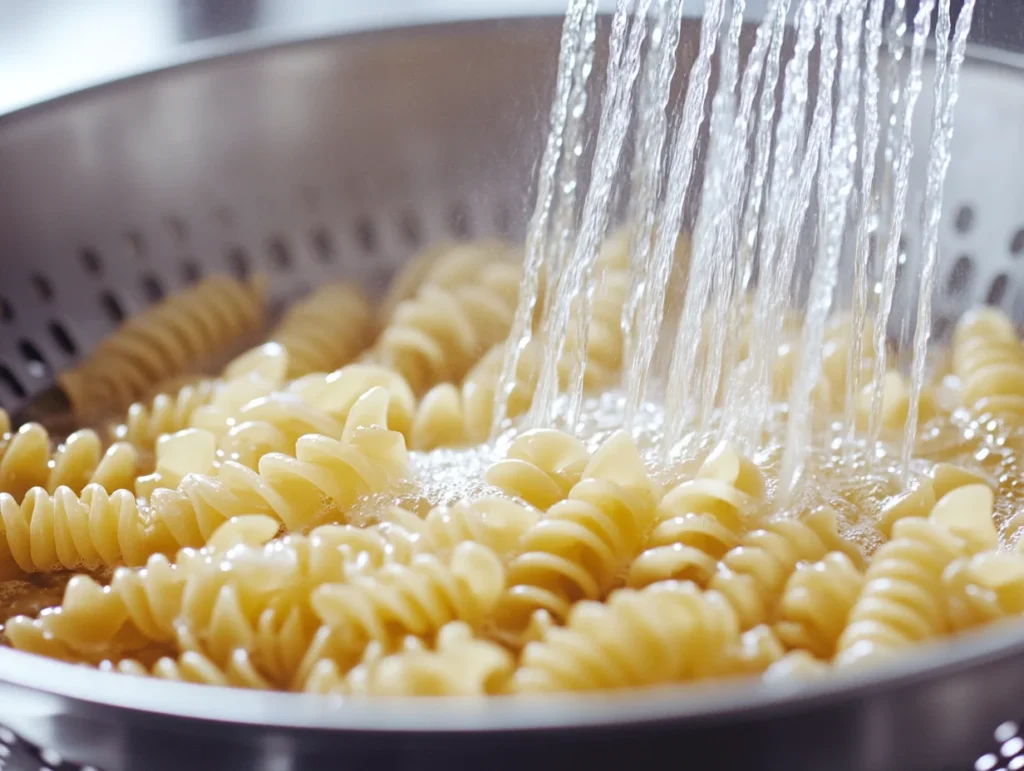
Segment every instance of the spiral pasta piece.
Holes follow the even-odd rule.
[[[630,566],[627,583],[635,589],[665,579],[690,580],[705,586],[715,571],[718,561],[731,549],[738,545],[745,518],[758,503],[764,492],[764,480],[758,468],[740,455],[730,444],[723,442],[717,446],[701,466],[696,479],[684,482],[665,495],[657,510],[657,523],[647,539],[644,550]]]
[[[77,367],[61,374],[58,379],[76,414],[86,420],[96,417],[97,412],[127,407],[140,398],[155,384],[224,355],[246,338],[256,334],[263,324],[264,304],[262,287],[254,283],[245,283],[226,277],[216,277],[205,280],[197,286],[175,295],[142,314],[125,322],[116,333],[108,337]]]
[[[294,454],[300,437],[310,434],[317,434],[335,439],[342,437],[346,420],[360,397],[375,387],[385,388],[388,394],[387,424],[390,428],[403,434],[409,433],[415,406],[415,398],[403,379],[392,371],[374,365],[350,364],[328,375],[318,374],[299,379],[280,391],[256,398],[234,411],[226,430],[217,441],[218,454],[224,459],[230,459],[250,468],[256,468],[261,458],[271,452]],[[202,474],[206,469],[194,469]]]
[[[491,434],[494,421],[495,401],[499,386],[505,353],[505,344],[493,347],[470,371],[463,381],[461,390],[463,403],[465,428],[468,438],[475,442],[484,442]],[[517,375],[507,402],[506,417],[511,420],[525,414],[530,407],[540,374],[543,351],[537,340],[531,340],[521,354],[517,364]]]
[[[767,522],[760,528],[745,535],[738,546],[732,549],[723,557],[709,583],[710,588],[718,590],[732,603],[740,619],[742,629],[748,629],[768,620],[772,612],[774,603],[799,562],[820,560],[830,551],[842,551],[859,563],[859,556],[837,533],[835,512],[828,508],[821,508],[800,519],[778,519]]]
[[[452,287],[479,281],[482,272],[489,264],[502,263],[516,265],[522,261],[521,253],[509,245],[497,240],[483,239],[464,243],[442,242],[421,251],[405,264],[400,272],[391,282],[381,307],[381,318],[390,319],[399,304],[411,298],[424,286]]]
[[[131,487],[138,471],[139,457],[136,448],[127,442],[117,442],[104,452],[102,441],[94,431],[85,429],[73,433],[51,453],[49,433],[40,425],[30,422],[13,434],[7,434],[0,438],[0,491],[19,501],[33,488],[40,487],[52,493],[62,486],[78,494],[89,484],[97,484],[110,492]]]
[[[993,551],[955,560],[948,566],[942,576],[950,621],[954,629],[961,630],[1009,619],[1019,619],[1024,612],[1024,555],[1017,552],[997,552]]]
[[[469,434],[466,421],[466,415],[462,394],[457,387],[449,383],[443,383],[435,386],[424,395],[417,408],[409,439],[410,449],[424,451],[445,447],[457,447],[469,444]]]
[[[508,449],[505,460],[495,463],[486,472],[487,481],[502,490],[523,500],[539,509],[544,510],[566,498],[573,486],[578,483],[590,459],[590,454],[582,443],[570,435],[554,429],[535,429],[519,435]]]
[[[816,658],[805,650],[795,650],[789,652],[779,660],[771,664],[764,673],[763,677],[765,681],[774,682],[782,682],[817,679],[827,674],[830,670],[830,665]]]
[[[406,379],[418,395],[439,383],[459,383],[476,361],[492,346],[504,340],[510,330],[516,307],[520,274],[519,266],[496,262],[485,266],[473,281],[450,286],[433,283],[422,286],[415,296],[399,304],[369,355],[372,360],[394,369]]]
[[[237,660],[233,659],[224,667],[219,666],[209,658],[194,651],[187,651],[176,657],[162,656],[150,667],[135,659],[123,659],[115,662],[105,661],[100,664],[100,669],[107,672],[140,677],[150,677],[164,680],[204,685],[257,689],[270,689],[272,684],[260,676],[243,656]]]
[[[783,659],[786,653],[785,646],[770,626],[762,624],[744,632],[726,649],[718,674],[728,677],[749,676],[763,673]]]
[[[521,553],[509,563],[509,590],[503,598],[496,617],[497,633],[514,645],[523,639],[522,635],[535,611],[545,610],[557,620],[566,618],[574,601],[601,599],[610,591],[633,559],[651,525],[660,493],[647,475],[636,447],[629,435],[621,431],[613,435],[594,455],[584,470],[581,479],[571,490],[567,499],[554,505],[540,521],[522,535]]]
[[[849,621],[838,642],[836,664],[851,664],[866,658],[890,653],[933,638],[947,631],[949,624],[942,594],[942,574],[952,561],[965,554],[964,543],[945,528],[924,518],[907,518],[897,522],[893,529],[893,539],[879,550],[866,572],[864,585],[849,615]]]
[[[281,345],[288,352],[288,378],[292,379],[314,372],[329,372],[353,361],[372,341],[373,329],[373,315],[369,303],[363,293],[351,284],[340,282],[324,286],[290,308],[270,336],[270,340]]]
[[[953,371],[961,383],[960,403],[978,413],[999,415],[1018,426],[1024,416],[1024,348],[1010,320],[1003,311],[993,308],[983,308],[969,312],[960,320],[954,333],[952,348]]]
[[[423,550],[436,554],[446,554],[461,542],[472,541],[484,545],[503,557],[509,556],[518,551],[523,535],[539,521],[540,515],[536,510],[498,497],[486,497],[475,500],[463,500],[451,506],[435,506],[423,517],[395,506],[381,516],[386,524],[397,525],[420,540]]]
[[[831,552],[817,562],[801,564],[789,579],[783,592],[778,611],[779,618],[774,627],[779,639],[790,649],[806,650],[819,659],[832,659],[839,636],[843,633],[849,615],[864,583],[864,575],[845,553]]]
[[[439,630],[433,648],[429,647],[419,638],[407,637],[398,652],[387,655],[383,646],[375,641],[368,646],[360,663],[345,675],[341,672],[336,662],[330,659],[321,659],[313,667],[302,688],[309,693],[367,696],[426,696],[430,697],[481,696],[502,692],[514,666],[512,655],[496,644],[476,637],[471,627],[462,622],[450,622]]]
[[[136,402],[129,407],[124,422],[116,426],[111,433],[116,439],[127,442],[140,449],[152,450],[160,436],[182,430],[188,427],[194,413],[200,408],[208,404],[215,394],[216,384],[214,380],[202,380],[194,385],[186,385],[174,393],[160,393],[147,402]]]
[[[505,588],[505,569],[495,553],[480,544],[465,542],[456,547],[446,562],[427,554],[417,555],[409,565],[386,565],[372,576],[354,576],[346,583],[324,585],[313,591],[312,606],[319,619],[342,638],[341,646],[350,653],[360,654],[369,642],[376,640],[387,646],[406,635],[425,636],[436,632],[450,621],[460,620],[478,629],[495,607]]]
[[[739,636],[735,612],[725,598],[713,591],[703,592],[691,583],[669,581],[654,584],[641,590],[622,589],[613,593],[606,603],[583,601],[574,606],[564,628],[553,627],[547,630],[543,640],[529,643],[523,651],[520,667],[512,677],[511,689],[517,693],[635,688],[696,678],[720,671],[724,654]]]
[[[380,388],[370,390],[352,406],[341,441],[313,434],[300,438],[294,457],[272,453],[260,459],[258,472],[233,462],[224,462],[215,477],[189,473],[176,489],[156,488],[148,504],[142,504],[124,490],[109,495],[98,485],[89,485],[79,497],[68,488],[59,488],[52,497],[37,487],[20,506],[10,495],[0,494],[0,516],[2,523],[0,550],[5,546],[10,556],[0,552],[0,567],[15,565],[26,572],[117,565],[141,566],[152,553],[172,553],[181,546],[201,547],[226,520],[239,515],[264,514],[272,516],[290,530],[298,530],[330,515],[341,516],[360,495],[381,490],[404,472],[407,455],[401,435],[386,428],[388,393]]]

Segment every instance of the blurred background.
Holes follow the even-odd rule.
[[[423,23],[473,17],[520,16],[563,13],[569,0],[0,0],[0,112],[97,82],[216,49],[225,35],[247,35],[258,38],[287,39],[400,23]],[[1024,45],[1024,0],[977,0],[974,38],[996,44]],[[760,16],[767,0],[746,0],[749,13]],[[704,0],[687,0],[687,14],[700,15]],[[912,14],[920,0],[907,0],[908,9]],[[600,0],[611,11],[616,0]],[[955,8],[964,0],[951,0]]]

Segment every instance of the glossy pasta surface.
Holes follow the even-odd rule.
[[[356,698],[426,696],[525,698],[558,691],[604,691],[727,678],[806,679],[882,659],[1024,615],[1024,563],[1018,459],[1024,447],[1024,344],[1003,312],[984,308],[964,316],[924,391],[914,473],[906,479],[884,458],[866,475],[855,445],[815,453],[799,496],[780,495],[778,445],[747,453],[719,436],[666,459],[659,450],[658,418],[624,427],[619,383],[627,353],[621,324],[630,282],[624,245],[613,237],[600,255],[586,342],[570,333],[557,368],[564,388],[575,353],[587,344],[585,420],[578,431],[524,424],[546,354],[536,338],[523,350],[508,396],[506,425],[492,427],[507,335],[513,324],[522,272],[520,250],[497,241],[440,245],[414,259],[380,302],[343,283],[324,286],[268,325],[260,283],[211,279],[130,322],[62,381],[81,429],[62,437],[35,423],[17,426],[0,410],[0,614],[4,642],[11,647],[122,675]],[[828,332],[824,370],[813,394],[827,414],[841,415],[852,340],[839,316]],[[905,376],[894,370],[885,377],[881,414],[883,445],[903,429],[910,394]],[[776,357],[772,388],[784,400],[795,378],[796,348],[788,343]],[[856,394],[855,415],[866,426],[873,394]],[[876,355],[868,339],[860,366],[869,372]]]

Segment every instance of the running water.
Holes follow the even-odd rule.
[[[666,290],[676,254],[676,247],[696,159],[698,137],[704,121],[705,107],[711,72],[711,61],[718,44],[725,7],[725,0],[710,0],[706,4],[701,26],[699,51],[690,72],[681,117],[671,145],[668,178],[664,197],[658,209],[649,276],[642,297],[636,335],[637,344],[627,364],[626,380],[629,397],[627,412],[633,415],[646,394],[653,354],[664,314]]]
[[[645,337],[640,314],[641,301],[648,291],[656,208],[661,196],[664,148],[668,126],[668,105],[673,77],[675,73],[683,5],[682,1],[660,0],[657,6],[641,91],[641,119],[638,123],[638,135],[632,167],[633,171],[627,221],[632,227],[630,251],[630,282],[621,320],[624,342],[624,362],[633,362],[639,342]],[[625,382],[627,388],[626,421],[632,425],[644,393],[647,377],[633,377],[631,367]]]
[[[876,280],[873,270],[872,235],[877,227],[878,211],[875,186],[878,147],[880,142],[879,99],[880,90],[879,61],[883,38],[882,27],[884,0],[871,0],[865,32],[865,56],[863,86],[864,91],[860,179],[854,261],[853,290],[851,309],[850,347],[846,364],[846,379],[844,431],[848,447],[852,447],[857,426],[863,355],[863,337],[872,333],[867,325],[869,292]]]
[[[590,181],[571,257],[547,291],[554,291],[551,309],[545,320],[544,331],[547,347],[529,421],[532,425],[545,424],[558,417],[553,409],[559,388],[559,368],[575,310],[575,345],[570,362],[567,408],[562,418],[570,429],[575,428],[582,402],[593,273],[599,246],[606,233],[610,212],[610,204],[622,149],[631,120],[633,86],[640,68],[642,47],[645,37],[650,0],[637,0],[635,14],[629,13],[633,4],[630,0],[620,0],[613,20],[610,40],[608,69]]]
[[[952,51],[947,62],[950,32],[950,0],[940,0],[936,38],[933,129],[928,169],[922,240],[922,273],[914,338],[910,398],[901,458],[901,469],[905,477],[908,471],[915,443],[921,393],[925,377],[925,369],[931,326],[932,296],[938,259],[938,236],[945,178],[949,163],[958,83],[975,4],[974,0],[965,0],[958,18]]]
[[[616,192],[625,190],[630,273],[621,311],[624,377],[621,414],[629,425],[647,408],[656,346],[671,342],[660,450],[664,458],[685,439],[728,436],[752,454],[770,439],[779,449],[783,487],[791,492],[801,481],[814,440],[820,403],[841,409],[839,433],[851,448],[864,428],[871,447],[880,437],[888,361],[886,350],[910,186],[914,123],[936,0],[921,0],[908,47],[905,0],[797,0],[794,35],[788,25],[792,0],[770,0],[746,56],[741,46],[746,0],[706,0],[698,45],[680,105],[672,104],[671,94],[683,24],[683,0],[620,0],[610,26],[606,79],[599,109],[588,110],[587,89],[593,65],[597,0],[572,0],[565,22],[551,123],[527,240],[526,274],[505,357],[494,428],[504,429],[519,359],[531,339],[539,310],[543,359],[527,426],[558,424],[575,431],[579,423],[599,250],[609,228]],[[906,468],[913,445],[926,359],[943,186],[949,153],[958,78],[974,7],[966,2],[950,44],[949,0],[938,0],[933,146],[929,157],[922,242],[923,262],[902,462]],[[680,307],[666,308],[667,291],[683,230],[695,211],[685,296]],[[839,354],[825,363],[830,324],[837,308],[851,308]],[[631,128],[634,136],[628,188],[618,184],[626,174],[622,157]],[[593,147],[588,189],[581,189],[583,149]],[[847,256],[853,280],[849,293],[838,291]],[[716,85],[705,132],[705,114],[713,76]]]
[[[509,335],[496,398],[493,433],[500,431],[505,422],[509,398],[514,390],[519,359],[531,340],[532,324],[538,300],[541,273],[551,258],[550,236],[552,212],[560,193],[569,190],[575,198],[577,172],[575,159],[564,163],[562,158],[566,137],[577,139],[571,146],[571,155],[575,157],[584,124],[586,85],[590,72],[596,33],[597,0],[571,0],[563,26],[555,92],[551,110],[549,131],[538,175],[538,185],[535,207],[527,229],[523,280],[520,288],[518,305]],[[554,233],[560,239],[569,237],[566,230],[574,212],[559,199],[557,223],[564,231]]]
[[[888,219],[886,231],[882,284],[874,321],[874,345],[875,355],[871,386],[872,398],[868,429],[869,442],[877,444],[882,427],[882,409],[887,360],[886,343],[890,316],[895,294],[900,246],[908,192],[910,168],[914,150],[912,136],[914,111],[922,88],[922,68],[935,0],[924,0],[915,17],[910,67],[905,86],[900,94],[897,86],[893,85],[891,112],[885,162],[891,178],[886,204]],[[890,28],[890,46],[902,56],[904,23],[893,21],[901,26],[897,29]],[[903,110],[899,110],[901,98]]]
[[[866,0],[847,0],[842,16],[841,31],[842,38],[838,104],[830,153],[818,175],[825,188],[823,205],[819,213],[820,249],[814,265],[801,348],[800,368],[790,402],[788,430],[782,473],[784,488],[791,493],[800,476],[811,443],[812,393],[822,374],[825,329],[838,280],[840,259],[849,213],[849,199],[853,189],[856,159],[857,117],[860,100],[860,41],[863,28]],[[823,56],[831,55],[831,49],[823,46]],[[846,377],[855,377],[855,371],[850,371]]]

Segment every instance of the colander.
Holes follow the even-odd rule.
[[[502,234],[521,239],[553,81],[563,3],[554,0],[549,16],[398,27],[276,44],[259,34],[233,39],[218,54],[81,91],[0,117],[0,405],[21,413],[52,392],[53,374],[75,362],[126,318],[206,273],[263,271],[271,277],[272,300],[284,303],[328,276],[346,276],[378,290],[413,251],[440,238]],[[700,769],[821,769],[858,771],[1022,768],[1016,720],[1024,717],[1024,632],[1004,629],[929,648],[885,667],[805,685],[737,683],[598,698],[553,698],[540,702],[340,704],[291,694],[244,692],[109,675],[0,649],[0,767],[33,769],[249,769],[634,768],[657,763]],[[975,46],[963,73],[952,164],[948,178],[936,320],[940,329],[976,300],[1000,304],[1024,322],[1024,160],[1018,148],[1024,125],[1024,60],[1005,51]],[[993,2],[978,9],[977,32],[1007,33]],[[685,21],[680,69],[695,56],[698,22]],[[919,172],[928,138],[928,120],[919,120]],[[906,246],[913,252],[916,223],[911,216]]]

